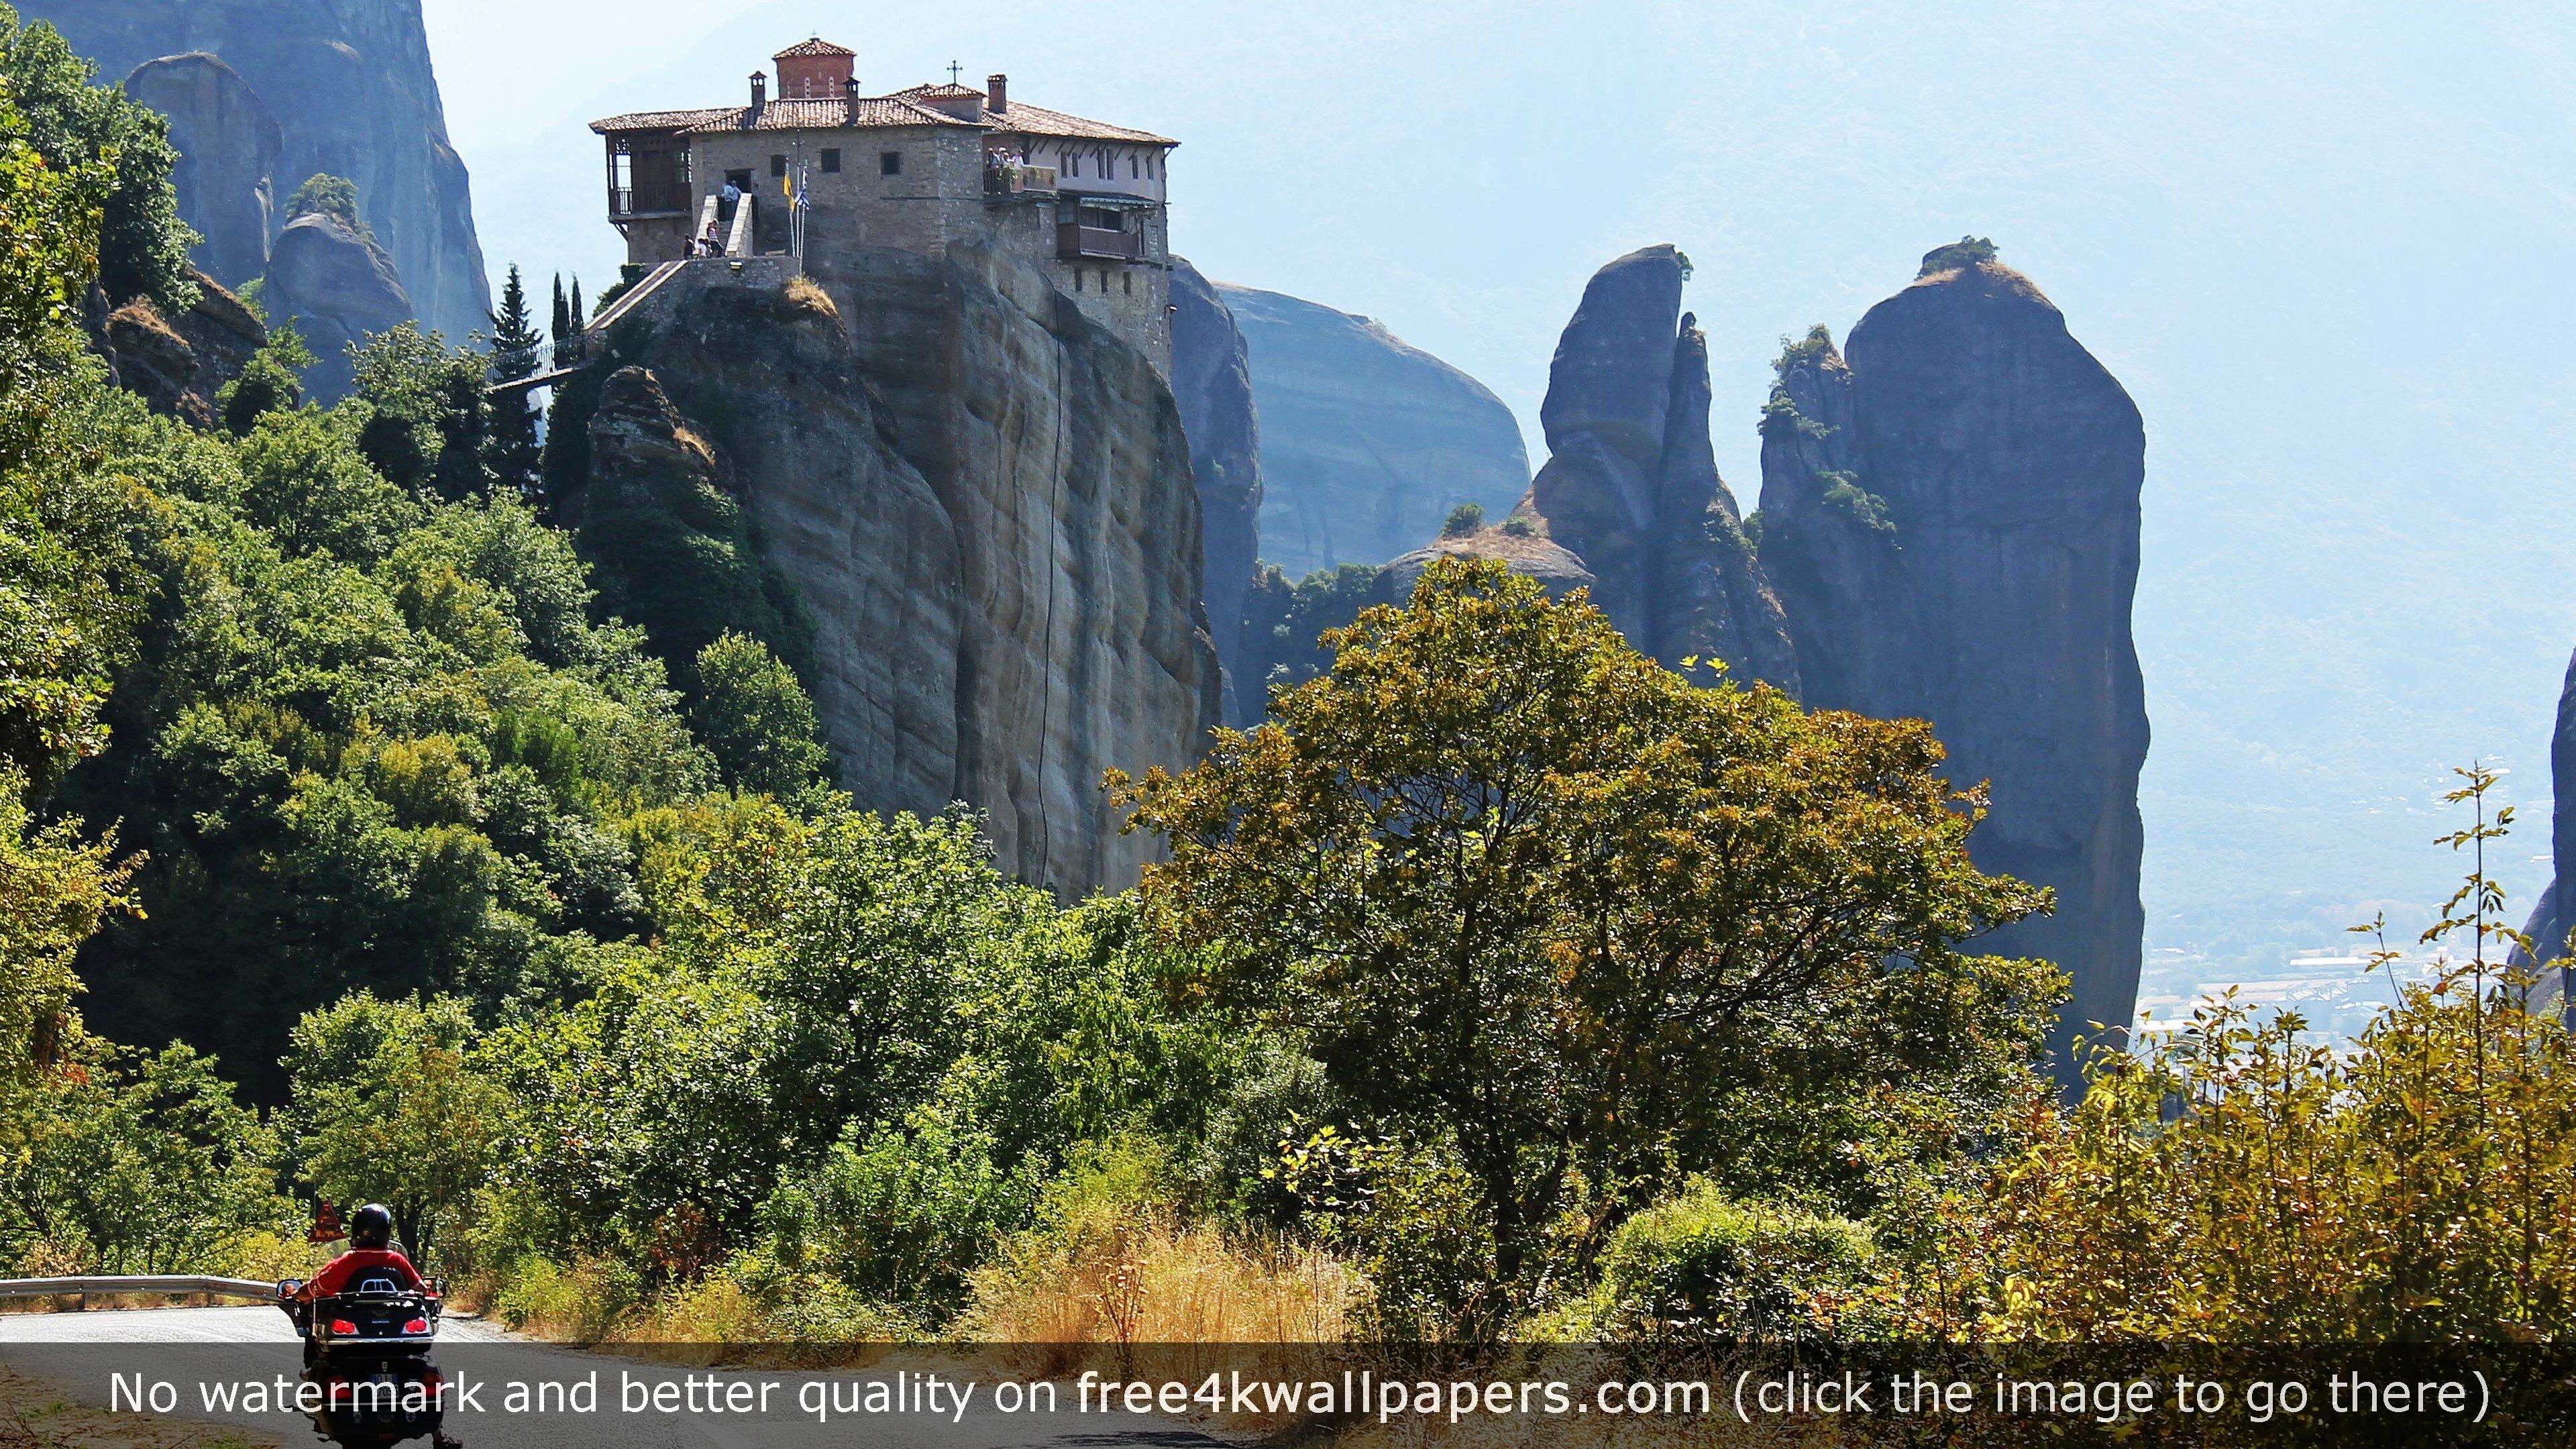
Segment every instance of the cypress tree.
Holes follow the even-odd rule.
[[[576,274],[571,285],[569,315],[573,330],[577,332],[587,324],[579,280]]]
[[[532,388],[492,396],[485,445],[486,463],[500,488],[528,496],[536,492],[541,455]],[[495,383],[510,383],[533,376],[539,369],[539,350],[544,339],[536,330],[518,266],[509,267],[500,309],[493,315],[491,378]]]
[[[551,335],[556,344],[562,344],[572,333],[573,329],[562,276],[559,272],[553,279],[553,311]]]

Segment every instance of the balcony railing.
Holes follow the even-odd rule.
[[[638,210],[638,193],[632,188],[611,188],[609,194],[610,220],[617,221],[687,215],[685,205],[676,197],[648,197],[643,209]],[[666,206],[651,205],[657,201],[668,201]]]
[[[1059,259],[1091,258],[1140,261],[1145,257],[1145,237],[1140,233],[1089,227],[1065,221],[1056,227]]]
[[[1006,196],[1026,194],[1053,194],[1058,188],[1057,168],[1011,163],[986,166],[984,176],[984,191],[989,196]]]

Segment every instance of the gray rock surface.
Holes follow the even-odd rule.
[[[1188,261],[1175,257],[1172,278],[1172,388],[1188,437],[1203,526],[1206,622],[1227,679],[1225,717],[1235,718],[1234,685],[1245,596],[1257,571],[1259,516],[1264,494],[1260,460],[1261,438],[1245,340],[1222,296]]]
[[[1455,504],[1473,501],[1498,517],[1522,496],[1529,483],[1528,461],[1517,424],[1506,405],[1473,378],[1399,339],[1375,322],[1289,296],[1219,283],[1217,289],[1245,338],[1261,430],[1260,556],[1295,577],[1343,563],[1377,564],[1430,542]]]
[[[146,61],[125,78],[128,96],[169,118],[171,139],[179,154],[173,180],[182,217],[204,237],[192,256],[196,266],[228,287],[241,287],[264,273],[283,195],[275,188],[284,153],[280,126],[256,91],[217,56],[198,52]]]
[[[2138,564],[2145,439],[2139,412],[2119,383],[2069,334],[2062,314],[2021,274],[1952,246],[1932,253],[1915,283],[1870,311],[1849,338],[1847,362],[1818,337],[1791,348],[1765,422],[1761,560],[1788,610],[1809,705],[1929,720],[1950,752],[1950,779],[1992,782],[1992,811],[1969,842],[1980,866],[2056,888],[2057,912],[1989,937],[1986,949],[2051,958],[2071,973],[2075,992],[2053,1041],[2064,1074],[2068,1039],[2095,1021],[2121,1030],[2133,1019],[2143,933],[2137,783],[2150,734],[2129,620]]]
[[[1762,680],[1797,693],[1800,673],[1779,602],[1762,575],[1732,495],[1718,474],[1708,429],[1711,394],[1704,336],[1679,306],[1687,262],[1668,244],[1624,255],[1596,272],[1559,342],[1542,417],[1552,454],[1520,510],[1594,576],[1593,597],[1633,646],[1679,669],[1685,659],[1721,660],[1740,682]]]
[[[1099,783],[1106,768],[1184,767],[1197,757],[1219,712],[1219,670],[1201,615],[1201,525],[1186,436],[1170,392],[1144,355],[1087,319],[1032,266],[979,248],[958,248],[945,260],[884,248],[835,246],[811,258],[818,290],[668,289],[610,337],[615,362],[648,366],[676,409],[672,427],[707,441],[709,477],[747,500],[768,562],[792,581],[817,630],[812,688],[846,788],[874,807],[935,811],[959,799],[982,811],[1002,868],[1071,898],[1132,884],[1151,852],[1147,837],[1126,836]]]
[[[2542,966],[2570,953],[2569,936],[2576,924],[2576,866],[2576,656],[2571,656],[2557,707],[2551,745],[2553,812],[2551,824],[2553,879],[2542,890],[2523,928]],[[2545,971],[2534,995],[2535,1003],[2568,1000],[2563,972]],[[2513,955],[2517,964],[2535,965],[2533,956],[2518,950]]]
[[[278,238],[270,259],[263,304],[270,319],[292,322],[317,360],[303,377],[307,397],[326,406],[348,395],[354,372],[347,348],[414,318],[413,306],[391,257],[375,240],[336,216],[310,211],[292,220]]]
[[[149,60],[200,51],[218,56],[263,99],[280,127],[284,157],[273,191],[280,202],[316,172],[347,177],[357,184],[365,217],[399,268],[422,322],[457,341],[488,324],[489,287],[471,213],[467,171],[449,142],[418,0],[20,0],[22,17],[50,21],[109,78],[125,76]]]

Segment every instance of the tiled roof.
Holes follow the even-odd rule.
[[[855,55],[854,51],[822,40],[817,36],[788,48],[776,54],[773,59],[816,57],[850,57]]]
[[[929,126],[976,126],[895,96],[850,100],[832,98],[770,100],[763,105],[756,123],[748,123],[750,111],[748,105],[681,111],[633,113],[592,122],[591,129],[601,134],[639,130],[668,130],[686,133],[711,133],[746,130],[768,131]]]
[[[1177,146],[1177,140],[1147,131],[1113,125],[1039,107],[1013,99],[1006,112],[986,115],[988,124],[1012,132],[1070,138],[1119,141],[1148,145]]]
[[[707,133],[748,129],[765,131],[922,126],[965,126],[1040,136],[1170,146],[1180,143],[1150,132],[1093,121],[1014,100],[1004,113],[982,112],[982,121],[964,120],[933,108],[928,102],[984,95],[971,87],[925,84],[888,96],[859,98],[854,102],[839,98],[784,98],[767,101],[755,124],[747,124],[750,108],[745,105],[701,109],[630,113],[592,122],[591,129],[598,133],[649,130]]]

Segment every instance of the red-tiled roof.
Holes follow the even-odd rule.
[[[1142,145],[1177,146],[1179,142],[1152,132],[1105,123],[1050,110],[1013,99],[1004,113],[986,112],[985,122],[999,131],[1046,136],[1124,142]]]
[[[1175,147],[1179,142],[1150,132],[1103,123],[1014,100],[1005,112],[980,111],[981,121],[964,120],[934,108],[931,102],[984,96],[984,92],[957,84],[915,86],[890,96],[858,98],[855,102],[839,98],[792,98],[767,101],[755,124],[748,124],[749,106],[634,113],[593,121],[591,130],[603,134],[626,131],[661,130],[702,133],[749,129],[765,131],[913,126],[970,126],[1009,133]]]
[[[754,123],[748,105],[681,111],[634,113],[593,121],[591,129],[600,134],[644,130],[667,130],[695,134],[746,130],[767,131],[934,126],[982,128],[926,107],[894,97],[860,98],[854,101],[836,98],[791,98],[766,101]]]
[[[810,57],[850,57],[855,55],[854,51],[822,40],[817,36],[788,48],[776,54],[773,59],[779,60]]]

